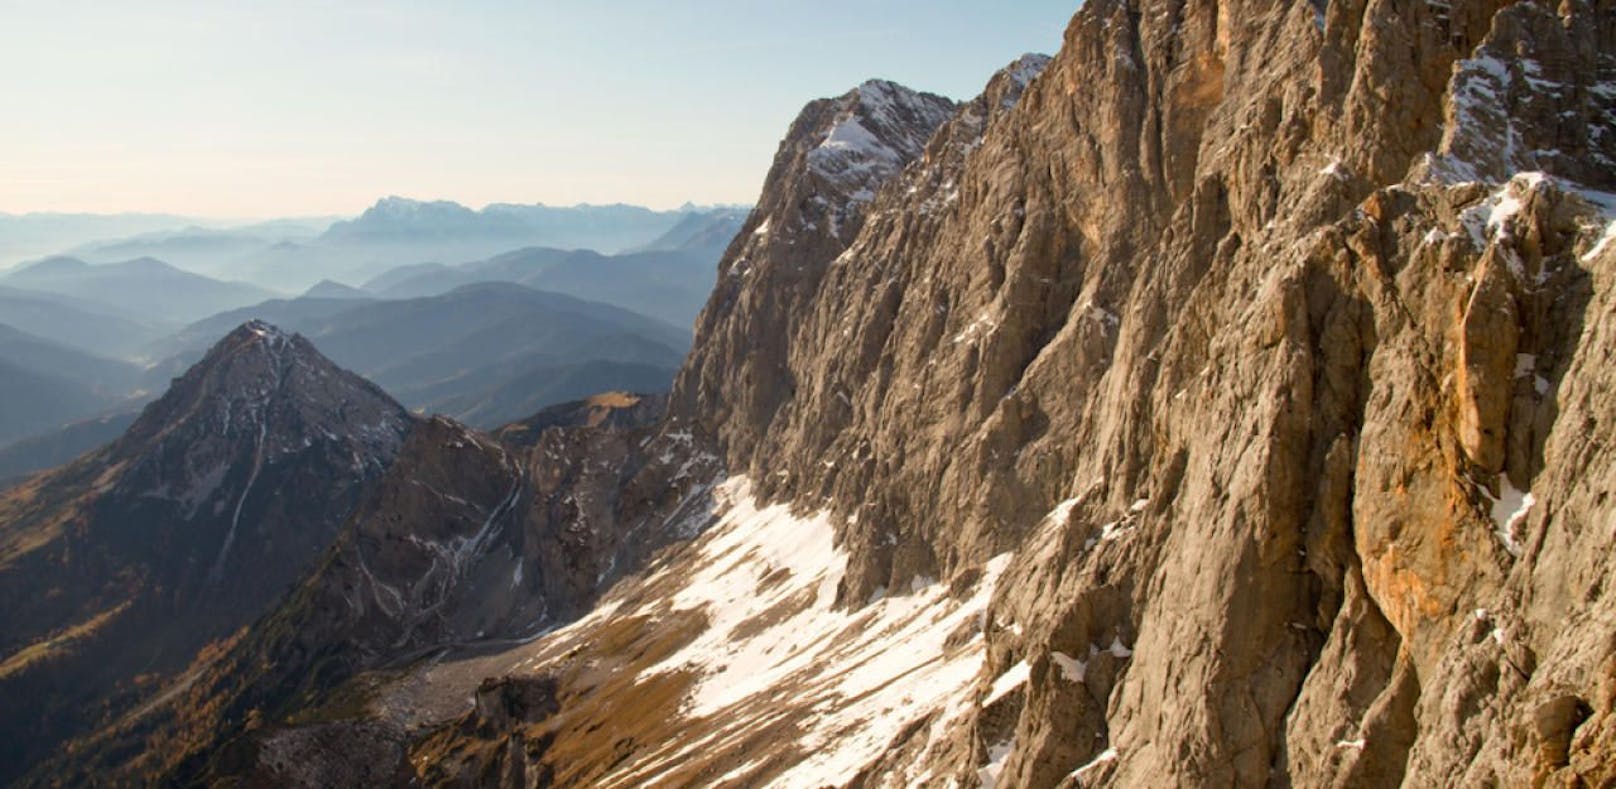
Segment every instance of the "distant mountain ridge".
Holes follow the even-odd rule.
[[[645,235],[654,237],[677,223],[687,212],[654,210],[625,204],[555,207],[542,204],[525,205],[496,203],[478,211],[449,200],[420,201],[396,196],[383,198],[355,219],[335,222],[320,238],[327,241],[342,241],[362,238],[395,240],[507,234],[514,237],[549,235],[554,246],[572,246],[611,252],[624,246],[623,237]]]
[[[0,213],[0,273],[15,263],[61,252],[98,240],[124,238],[149,233],[175,230],[204,223],[196,218],[165,214],[105,214],[35,212],[22,214]]]
[[[738,232],[748,213],[745,209],[723,208],[690,213],[652,242],[632,251],[608,255],[585,249],[571,250],[548,247],[529,247],[454,266],[427,263],[401,266],[382,273],[364,284],[364,291],[391,298],[419,297],[440,294],[471,283],[508,282],[616,305],[681,326],[691,326],[710,292],[717,270],[717,261]]]
[[[569,250],[584,249],[610,254],[651,244],[693,214],[728,210],[688,207],[665,212],[625,204],[564,206],[493,204],[477,210],[449,200],[424,201],[394,196],[381,199],[354,219],[335,222],[317,238],[283,242],[240,259],[240,277],[286,290],[300,291],[323,279],[362,283],[398,266],[428,263],[448,264],[479,260],[524,247],[546,247]]]
[[[274,300],[212,316],[193,324],[148,351],[168,360],[150,372],[148,387],[190,364],[213,339],[245,320],[261,319],[308,337],[329,358],[368,377],[410,407],[442,412],[481,427],[494,427],[555,403],[610,389],[666,391],[690,341],[687,330],[619,307],[507,283],[477,283],[433,296],[395,300],[303,298]]]
[[[124,403],[140,378],[140,369],[130,364],[94,356],[77,349],[0,323],[0,427],[0,445],[52,426],[93,416]]]
[[[227,309],[257,302],[276,295],[271,291],[247,283],[222,281],[185,271],[153,258],[137,258],[116,263],[92,264],[77,258],[54,256],[22,266],[0,277],[0,284],[23,289],[48,292],[118,307],[145,316],[160,316],[169,320],[192,320]]]

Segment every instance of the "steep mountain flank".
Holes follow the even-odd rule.
[[[200,647],[251,622],[313,565],[367,485],[391,463],[412,423],[407,414],[374,386],[330,364],[303,339],[251,322],[226,337],[110,445],[8,491],[0,499],[0,654],[0,685],[10,708],[4,718],[6,780],[79,727],[123,714],[162,680],[181,671]]]
[[[1610,758],[1610,616],[1599,579],[1609,571],[1608,434],[1608,267],[1609,177],[1613,10],[1589,5],[1394,2],[1200,6],[1090,2],[1075,18],[1060,56],[958,167],[929,177],[929,156],[882,193],[850,246],[745,258],[755,288],[715,294],[674,401],[767,496],[832,510],[849,557],[840,599],[851,606],[920,577],[958,578],[1000,552],[1015,551],[989,616],[982,687],[1020,675],[1015,691],[959,716],[954,752],[943,757],[904,741],[882,771],[913,778],[945,760],[960,780],[984,766],[1011,785],[1263,783],[1522,783],[1566,770],[1598,783]],[[770,270],[815,272],[781,318],[760,307]],[[770,371],[727,391],[723,369]]]
[[[402,715],[371,721],[352,720],[384,684],[401,679],[400,670],[422,658],[481,653],[521,644],[588,611],[600,591],[668,542],[689,539],[709,520],[718,459],[695,450],[688,435],[649,433],[664,401],[619,393],[551,409],[501,431],[499,441],[440,417],[417,426],[314,571],[268,616],[199,663],[159,704],[75,744],[74,754],[36,769],[32,782],[90,778],[114,769],[131,781],[215,782],[223,775],[247,775],[276,784],[346,785],[386,780],[402,768],[403,745],[414,724]],[[465,698],[458,686],[418,690],[452,706]],[[345,754],[358,747],[383,761],[356,766]]]
[[[857,234],[877,190],[905,164],[913,159],[954,108],[951,101],[875,79],[838,98],[813,101],[797,116],[776,155],[757,206],[720,262],[718,281],[696,326],[699,345],[681,372],[673,412],[689,416],[700,412],[703,425],[720,427],[742,444],[766,424],[774,408],[795,386],[782,364],[791,331],[819,287],[825,262],[838,255]]]
[[[1452,785],[1611,780],[1613,613],[1603,590],[1611,547],[1609,427],[1612,200],[1608,195],[1614,9],[1584,5],[1390,2],[1359,4],[1086,4],[1069,28],[1065,48],[1011,109],[988,99],[937,134],[924,154],[866,203],[842,193],[860,223],[845,237],[797,210],[823,181],[803,154],[829,137],[794,127],[755,213],[728,254],[673,398],[672,421],[711,441],[764,499],[790,502],[836,523],[835,559],[789,572],[833,580],[840,605],[883,621],[893,589],[929,598],[941,583],[959,606],[996,578],[980,630],[960,629],[932,654],[941,666],[979,649],[980,671],[963,696],[918,689],[833,735],[816,728],[833,710],[789,671],[821,637],[888,670],[886,688],[908,675],[819,619],[795,620],[798,646],[756,658],[778,682],[715,708],[689,687],[725,670],[699,661],[669,689],[665,662],[632,663],[642,679],[608,689],[574,675],[568,645],[594,660],[682,652],[703,626],[669,618],[695,599],[659,610],[656,574],[543,651],[484,668],[557,682],[518,724],[480,709],[420,747],[428,765],[458,758],[517,782],[555,774],[565,783],[828,781],[902,786],[996,781],[1008,785]],[[683,698],[661,709],[686,724],[640,732],[623,748],[592,750],[588,733],[553,724],[647,693]],[[800,775],[793,740],[837,743],[890,733],[862,771]],[[782,618],[826,605],[820,594],[725,625],[727,654],[749,653]],[[734,718],[786,728],[761,742],[726,735]],[[673,577],[702,572],[698,558],[669,558]],[[480,745],[523,738],[526,756]],[[470,767],[424,774],[465,782]]]

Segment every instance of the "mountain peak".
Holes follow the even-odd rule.
[[[23,643],[46,637],[85,610],[94,615],[73,646],[39,665],[74,676],[89,698],[111,698],[118,677],[161,676],[182,670],[199,648],[254,621],[322,556],[372,482],[391,466],[416,422],[380,389],[324,359],[307,340],[257,320],[242,323],[143,412],[118,440],[32,482],[52,502],[6,521],[7,534],[29,534],[29,560],[0,566],[0,588],[52,590],[57,599],[37,605],[7,595],[6,636],[23,633]],[[9,677],[3,693],[16,710],[65,709],[38,692],[21,690],[43,683]],[[49,732],[58,737],[89,720],[68,709]],[[15,500],[0,496],[0,511],[19,513]],[[56,527],[68,514],[75,518],[71,531]]]
[[[394,195],[390,195],[379,199],[366,213],[393,214],[407,214],[424,210],[433,210],[474,213],[471,209],[456,202],[447,200],[436,200],[426,201]]]
[[[21,279],[32,277],[60,275],[83,271],[91,266],[84,260],[68,256],[56,255],[40,259],[30,263],[22,264],[6,274],[8,277]]]
[[[150,272],[158,272],[179,271],[174,266],[162,260],[148,256],[142,256],[125,261],[118,265],[128,270],[145,273]]]
[[[1024,54],[1011,63],[1004,71],[1009,74],[1019,84],[1024,86],[1042,73],[1052,60],[1051,56],[1046,54],[1029,52]]]
[[[244,322],[214,345],[199,362],[174,381],[166,394],[146,408],[122,441],[146,450],[144,438],[165,436],[194,423],[205,433],[223,440],[258,433],[258,440],[291,449],[309,437],[350,436],[360,443],[372,443],[380,455],[392,456],[408,422],[404,409],[371,382],[339,367],[324,356],[305,338],[257,318]],[[193,437],[194,444],[207,444],[207,437]]]
[[[303,292],[301,298],[346,299],[367,299],[372,298],[370,294],[363,290],[331,279],[323,279]]]
[[[933,132],[953,114],[956,104],[944,97],[917,91],[888,80],[871,79],[834,101],[831,116],[816,129],[817,146],[807,154],[807,168],[856,203],[871,201],[879,185],[922,151]]]
[[[218,364],[218,360],[232,354],[237,354],[247,349],[263,346],[279,351],[293,345],[318,355],[302,336],[289,333],[266,321],[254,318],[243,322],[215,344],[198,364],[186,373],[186,378],[197,372],[199,368],[210,369],[212,364]],[[325,361],[322,356],[319,361]]]

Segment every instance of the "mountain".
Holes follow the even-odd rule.
[[[99,241],[67,250],[65,254],[92,263],[111,263],[142,258],[160,259],[188,271],[208,276],[228,277],[234,261],[287,239],[263,236],[237,230],[190,227],[176,232],[162,232],[115,240]],[[293,238],[313,237],[317,230]]]
[[[666,391],[689,343],[689,334],[673,326],[620,308],[509,284],[484,283],[426,298],[379,301],[304,298],[271,301],[198,321],[149,351],[172,358],[150,372],[157,379],[193,360],[204,342],[242,321],[257,317],[303,334],[333,360],[368,377],[411,408],[444,413],[488,429],[531,414],[542,407],[610,389]]]
[[[0,417],[0,442],[9,442],[94,413],[108,406],[108,402],[84,387],[66,379],[40,372],[0,359],[0,397],[7,405]]]
[[[417,277],[422,277],[441,273],[451,277],[456,277],[456,267],[447,264],[431,262],[400,265],[383,271],[362,284],[361,289],[367,292],[382,294],[395,289],[402,283]],[[423,289],[421,292],[410,292],[406,297],[413,297],[425,295],[434,295],[443,290],[427,291]],[[455,279],[448,289],[468,283]],[[439,287],[434,283],[433,288]]]
[[[306,296],[290,299],[272,299],[248,306],[228,310],[193,322],[143,348],[141,353],[148,358],[162,360],[149,370],[148,384],[177,375],[199,360],[218,338],[244,322],[258,320],[308,336],[318,333],[324,321],[348,311],[371,303],[373,299],[327,298]]]
[[[55,742],[96,721],[110,721],[129,711],[160,679],[178,676],[206,643],[226,638],[255,619],[319,558],[368,485],[390,465],[412,427],[409,415],[374,386],[330,364],[307,341],[260,323],[248,323],[226,337],[110,445],[0,495],[0,655],[0,683],[11,710],[3,720],[3,780],[50,751]]]
[[[95,394],[111,397],[122,396],[135,384],[140,372],[134,365],[91,355],[57,342],[42,338],[4,324],[0,324],[0,358],[19,366],[54,375],[78,383]]]
[[[310,335],[334,359],[350,363],[413,408],[465,416],[475,424],[491,427],[532,413],[537,407],[607,389],[665,389],[689,344],[688,335],[673,326],[610,306],[506,284],[472,285],[432,298],[382,302],[342,313]]]
[[[712,249],[721,253],[738,232],[750,212],[749,208],[735,207],[725,207],[704,211],[690,211],[675,225],[662,235],[642,247],[630,251],[661,251],[687,249]]]
[[[121,308],[47,292],[0,286],[0,321],[35,335],[48,338],[94,354],[112,358],[128,359],[136,357],[147,344],[178,327],[162,316],[146,318],[129,313]]]
[[[355,219],[334,223],[321,237],[326,242],[378,241],[412,241],[429,242],[446,239],[501,239],[506,246],[542,245],[594,249],[610,252],[638,243],[634,239],[654,238],[682,219],[681,212],[660,212],[636,206],[623,205],[556,207],[537,205],[492,204],[478,212],[450,201],[423,202],[394,196],[382,199]]]
[[[327,279],[319,282],[312,286],[303,293],[301,297],[307,299],[371,299],[376,297],[364,290],[335,281]]]
[[[285,602],[145,710],[75,741],[29,781],[284,785],[1381,786],[1606,785],[1616,780],[1616,620],[1611,393],[1616,390],[1616,135],[1616,9],[1587,3],[1258,3],[1239,7],[1087,0],[1068,25],[1059,55],[1014,62],[964,106],[879,81],[806,107],[782,143],[755,210],[727,252],[662,420],[630,431],[514,428],[497,447],[440,419],[391,470],[330,555]]]
[[[0,271],[14,263],[53,254],[99,240],[162,231],[169,231],[198,224],[197,220],[181,216],[158,214],[119,214],[111,215],[56,213],[8,214],[0,213]]]
[[[0,412],[0,445],[22,437],[47,431],[68,422],[78,420],[117,406],[133,396],[141,371],[130,364],[93,356],[73,348],[0,324],[0,377],[0,402],[7,404]]]
[[[605,391],[624,390],[659,393],[667,391],[678,364],[678,354],[668,355],[666,346],[655,345],[629,335],[612,343],[643,344],[643,361],[624,361],[608,358],[591,358],[576,362],[554,361],[544,358],[502,363],[494,367],[474,370],[429,385],[404,389],[414,400],[427,402],[426,410],[453,415],[456,420],[490,430],[555,405],[589,397]]]
[[[110,263],[144,257],[159,259],[191,272],[218,278],[234,278],[241,261],[278,245],[308,241],[323,233],[338,217],[279,218],[239,226],[209,226],[191,225],[178,229],[164,229],[121,238],[98,237],[94,242],[71,247],[59,247],[51,250],[94,263]]]
[[[618,393],[550,409],[492,438],[439,417],[418,424],[389,470],[351,518],[321,564],[270,614],[229,643],[200,655],[191,672],[131,715],[126,715],[35,768],[29,782],[76,781],[115,773],[181,783],[214,783],[216,773],[255,769],[261,758],[280,765],[265,780],[313,785],[370,785],[407,783],[400,761],[404,736],[362,721],[351,727],[345,707],[364,703],[365,692],[346,700],[330,694],[333,687],[366,671],[456,649],[496,649],[526,642],[586,611],[600,589],[668,543],[687,538],[706,521],[716,458],[684,453],[682,440],[652,433],[665,400]],[[293,710],[309,710],[293,742],[272,739],[273,729],[243,722],[277,720]],[[322,742],[353,750],[333,760]],[[466,697],[458,696],[439,700],[458,709]]]
[[[431,264],[404,266],[383,273],[365,284],[365,289],[394,299],[436,295],[469,284],[485,282],[508,282],[615,305],[680,326],[692,325],[713,284],[717,261],[738,231],[746,213],[738,209],[716,209],[710,212],[690,213],[673,228],[641,250],[606,256],[589,250],[565,250],[540,247],[515,250],[485,260],[450,266]]]
[[[0,277],[0,282],[12,287],[42,291],[113,305],[146,318],[174,321],[192,320],[224,310],[261,301],[273,295],[264,289],[238,282],[225,282],[182,271],[156,259],[143,258],[108,264],[90,264],[76,258],[53,257],[22,266]]]
[[[513,249],[536,246],[595,249],[608,253],[645,244],[659,237],[687,215],[680,211],[658,211],[627,205],[557,207],[494,204],[477,211],[449,201],[419,201],[390,196],[379,201],[356,218],[335,222],[319,237],[296,243],[283,243],[242,258],[239,276],[276,288],[301,290],[324,278],[361,283],[399,266],[429,262],[478,260]]]

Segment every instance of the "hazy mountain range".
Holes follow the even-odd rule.
[[[10,232],[14,238],[0,246],[0,265],[20,266],[51,253],[94,263],[114,263],[152,257],[193,273],[245,282],[288,293],[298,293],[323,278],[358,284],[398,265],[429,262],[450,264],[482,259],[517,248],[539,246],[567,249],[587,249],[607,254],[648,247],[690,219],[731,209],[690,205],[664,212],[631,205],[564,206],[493,204],[477,211],[454,202],[386,197],[353,218],[292,218],[236,225],[164,215],[0,215],[0,239]]]
[[[723,209],[687,216],[657,239],[633,251],[608,256],[589,249],[568,250],[546,247],[523,248],[483,260],[451,266],[429,263],[393,268],[363,283],[364,291],[384,297],[399,298],[439,294],[467,284],[482,282],[510,282],[615,304],[682,326],[692,323],[711,289],[716,273],[715,263],[746,218],[745,210]]]
[[[141,368],[131,364],[95,356],[0,323],[0,404],[0,445],[17,438],[39,432],[41,428],[81,419],[130,400],[141,376]]]
[[[42,212],[22,214],[0,214],[0,269],[25,261],[53,254],[64,253],[84,245],[155,234],[181,233],[188,227],[201,231],[226,227],[234,223],[163,214],[91,214]]]
[[[341,364],[371,377],[410,408],[448,413],[485,428],[526,416],[545,406],[607,388],[664,392],[689,342],[689,328],[713,280],[717,259],[745,216],[745,209],[692,207],[662,212],[631,206],[491,206],[478,212],[452,203],[387,198],[351,221],[287,219],[225,229],[194,224],[77,244],[70,255],[44,257],[0,272],[0,327],[17,338],[0,346],[9,406],[0,421],[0,479],[57,463],[103,443],[225,333],[248,319],[264,319],[306,335]],[[445,257],[470,262],[393,264],[435,252],[470,255],[492,250],[486,257]],[[352,275],[366,271],[364,260],[385,260],[390,268],[363,279],[329,272],[327,262]],[[179,220],[175,217],[152,217],[104,226],[132,229]],[[594,244],[613,253],[532,244]],[[277,290],[247,281],[257,277],[296,286]],[[86,220],[79,229],[91,233],[101,226]]]

